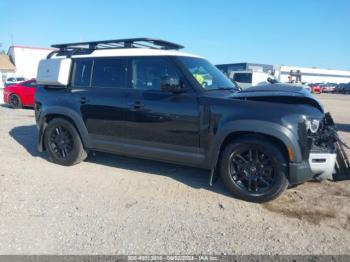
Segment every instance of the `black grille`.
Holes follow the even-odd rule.
[[[308,134],[305,121],[298,124],[298,132],[299,142],[302,152],[302,156],[304,160],[309,158],[310,149],[312,144],[312,138],[309,137]]]

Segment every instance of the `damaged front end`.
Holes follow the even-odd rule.
[[[342,142],[338,135],[335,123],[330,114],[331,113],[326,113],[325,116],[320,124],[320,127],[317,133],[309,133],[308,136],[310,143],[310,147],[311,149],[309,159],[309,163],[313,172],[318,174],[315,178],[320,180],[327,179],[332,179],[335,181],[347,180],[350,179],[350,165],[349,160],[346,153],[345,148],[350,148],[343,142]]]
[[[302,167],[297,167],[300,169],[292,171],[298,175],[293,176],[292,183],[296,184],[311,179],[321,180],[330,179],[335,181],[346,180],[350,179],[350,163],[345,151],[348,146],[340,140],[334,121],[329,113],[323,114],[324,110],[321,104],[310,94],[306,92],[303,88],[290,85],[280,84],[272,84],[274,85],[259,86],[247,89],[243,91],[235,93],[230,97],[233,99],[239,99],[247,101],[252,101],[276,104],[281,104],[280,111],[285,112],[291,110],[292,112],[283,117],[283,121],[292,126],[295,121],[294,117],[302,115],[304,120],[298,119],[298,124],[297,128],[299,144],[301,148],[303,162]],[[305,168],[305,161],[310,170],[303,172],[299,170]],[[283,105],[299,105],[292,108],[286,107],[283,111]],[[290,164],[291,169],[297,169],[294,165]]]

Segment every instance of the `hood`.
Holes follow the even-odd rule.
[[[256,86],[247,89],[240,92],[239,93],[243,94],[252,95],[261,94],[265,95],[278,96],[284,95],[293,96],[306,96],[311,97],[310,93],[304,87],[295,85],[277,83],[279,84],[268,84]]]
[[[268,84],[264,85],[253,87],[247,89],[236,93],[231,98],[240,99],[258,101],[270,102],[274,103],[295,104],[307,104],[314,107],[318,108],[322,112],[324,112],[323,108],[316,98],[307,90],[301,86],[297,86],[289,84]]]
[[[297,105],[298,104],[309,105],[314,107],[318,109],[323,113],[324,112],[323,108],[316,98],[307,90],[301,86],[297,86],[288,84],[271,84],[261,85],[253,87],[237,92],[231,93],[231,95],[226,98],[254,101],[269,102],[274,103],[293,104]]]

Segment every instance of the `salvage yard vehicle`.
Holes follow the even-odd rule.
[[[38,151],[47,151],[49,160],[60,165],[71,166],[84,160],[90,151],[100,151],[197,167],[210,170],[210,186],[220,177],[235,197],[252,202],[266,202],[278,197],[290,185],[296,185],[315,178],[331,178],[337,162],[337,170],[348,170],[348,163],[330,114],[325,114],[323,108],[315,98],[301,87],[279,84],[261,86],[241,91],[213,65],[202,57],[178,51],[184,46],[166,41],[147,38],[126,39],[53,45],[57,50],[40,62],[37,78],[38,84],[35,100],[35,118],[39,130]]]
[[[24,77],[18,77],[12,76],[14,77],[10,77],[6,79],[5,83],[5,87],[11,85],[17,84],[26,80]]]
[[[336,87],[337,85],[333,83],[327,83],[319,85],[321,86],[323,94],[324,93],[334,93],[336,91]]]
[[[322,89],[319,84],[315,83],[311,83],[313,84],[309,84],[309,85],[311,89],[311,93],[317,94],[321,94],[322,93]]]
[[[343,84],[339,84],[337,90],[338,93],[346,94],[350,93],[350,83],[341,83]]]
[[[269,74],[264,72],[248,71],[232,71],[229,76],[229,78],[233,81],[242,89],[246,89],[253,86],[261,85],[265,85],[269,83],[268,79],[274,77]]]
[[[6,86],[4,89],[3,95],[3,99],[4,103],[11,105],[14,108],[30,107],[34,107],[34,98],[36,87],[36,80],[34,79],[30,79],[32,80],[29,80],[12,85]]]

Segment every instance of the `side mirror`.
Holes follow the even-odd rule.
[[[167,75],[167,76],[162,77],[161,80],[160,87],[162,91],[164,91],[174,93],[182,93],[187,91],[187,88],[185,88],[183,83],[178,77],[170,76]]]

